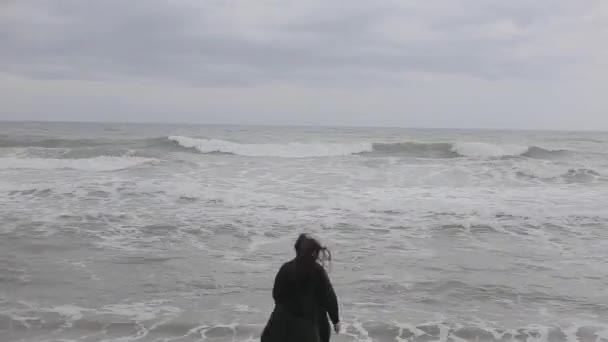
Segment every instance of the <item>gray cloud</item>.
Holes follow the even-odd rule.
[[[399,0],[303,1],[271,0],[200,0],[92,1],[67,0],[6,0],[0,3],[0,119],[169,121],[246,123],[422,126],[431,127],[556,128],[608,129],[608,100],[604,91],[608,70],[608,3],[604,0],[468,0],[430,1]]]
[[[117,79],[138,79],[179,82],[197,85],[249,85],[277,82],[351,82],[355,80],[377,81],[400,77],[408,72],[453,73],[485,78],[539,78],[555,77],[574,65],[587,62],[590,53],[600,42],[602,35],[593,25],[584,25],[583,20],[601,5],[595,1],[484,1],[466,0],[443,2],[397,1],[307,2],[267,1],[256,2],[236,1],[173,2],[157,0],[134,2],[111,0],[88,2],[73,0],[16,1],[4,6],[0,24],[0,44],[4,47],[0,59],[0,68],[4,71],[35,78],[112,80]],[[574,35],[585,35],[583,40],[568,38]]]

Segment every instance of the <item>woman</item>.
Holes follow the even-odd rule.
[[[320,263],[330,258],[329,251],[316,240],[302,233],[295,243],[296,257],[282,266],[276,276],[273,291],[273,298],[275,302],[275,307],[261,337],[261,342],[327,342],[329,338],[329,328],[327,322],[327,313],[333,323],[335,331],[339,333],[339,313],[337,300],[333,287],[325,270]]]

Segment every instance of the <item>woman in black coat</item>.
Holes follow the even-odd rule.
[[[327,342],[329,338],[329,327],[327,321],[328,313],[337,333],[339,329],[339,314],[337,298],[326,271],[319,263],[330,257],[329,251],[316,240],[303,234],[298,239],[295,245],[296,257],[282,266],[276,276],[273,291],[273,298],[275,302],[275,307],[261,337],[261,342]]]

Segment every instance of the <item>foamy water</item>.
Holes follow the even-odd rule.
[[[335,341],[608,341],[608,204],[608,133],[511,132],[378,129],[211,127],[204,126],[1,123],[0,132],[0,341],[256,341],[272,307],[270,288],[277,268],[292,255],[292,243],[300,232],[311,232],[329,244],[335,259],[330,273],[340,298],[345,330]]]

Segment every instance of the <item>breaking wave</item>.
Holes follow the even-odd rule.
[[[571,169],[560,177],[568,183],[585,183],[594,181],[600,178],[602,176],[597,172],[590,169]]]
[[[528,146],[512,145],[496,145],[487,143],[475,142],[464,142],[460,143],[456,143],[452,145],[452,150],[461,156],[474,157],[495,157],[516,156],[520,156],[528,152],[530,148]]]
[[[157,161],[156,159],[139,157],[129,157],[99,156],[94,158],[72,159],[31,158],[26,158],[6,157],[0,158],[0,169],[35,169],[42,170],[65,169],[71,169],[89,171],[112,171],[125,169]]]
[[[523,156],[536,159],[554,159],[554,158],[567,156],[571,152],[566,150],[550,150],[541,148],[539,147],[533,146],[528,148],[528,149],[523,155]]]
[[[574,152],[562,150],[553,150],[532,146],[478,142],[441,142],[435,143],[413,142],[383,143],[379,142],[309,143],[300,142],[280,143],[242,143],[218,139],[205,139],[182,136],[170,136],[155,138],[125,140],[53,139],[31,140],[26,138],[12,140],[0,138],[0,150],[8,151],[9,149],[21,151],[19,155],[34,158],[52,158],[69,159],[103,157],[120,157],[131,154],[143,157],[159,157],[167,153],[188,149],[205,154],[228,154],[251,157],[311,158],[316,157],[330,157],[356,155],[377,156],[391,156],[421,158],[456,158],[460,157],[483,158],[522,157],[538,159],[554,159],[566,156]]]
[[[516,176],[521,179],[528,180],[536,180],[544,182],[555,182],[578,183],[588,183],[596,181],[602,181],[606,179],[601,174],[596,171],[591,169],[580,168],[578,169],[570,169],[566,172],[560,175],[556,176],[546,177],[542,177],[521,171],[516,172]]]
[[[198,139],[180,136],[170,136],[168,139],[183,147],[194,149],[202,153],[223,153],[253,157],[274,157],[295,158],[318,157],[343,156],[366,152],[373,152],[373,144],[364,142],[362,143],[341,144],[337,143],[332,144],[320,143],[298,143],[276,144],[245,144],[215,139]]]
[[[275,144],[247,144],[215,139],[200,139],[182,136],[171,136],[167,138],[179,146],[190,149],[194,149],[198,152],[206,154],[221,153],[253,157],[273,157],[296,158],[340,156],[355,155],[388,155],[423,158],[450,158],[465,157],[482,158],[515,157],[520,156],[538,159],[550,159],[562,156],[568,151],[558,150],[550,150],[534,146],[508,145],[500,145],[478,142],[438,143],[420,143],[414,142],[392,143],[375,143],[365,142],[343,143],[297,143]]]

